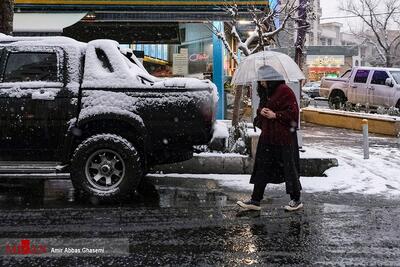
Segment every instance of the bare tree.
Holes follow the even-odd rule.
[[[309,6],[309,0],[301,0],[303,13],[298,14],[299,9],[298,0],[286,0],[277,7],[272,9],[267,6],[262,10],[253,6],[248,8],[247,13],[250,14],[251,21],[254,28],[247,38],[243,38],[238,31],[239,18],[243,17],[236,4],[227,6],[223,9],[230,15],[231,20],[227,23],[232,31],[230,31],[232,38],[236,41],[236,46],[231,46],[224,31],[221,31],[213,26],[209,28],[223,43],[233,60],[238,64],[238,56],[239,50],[244,56],[248,56],[257,52],[262,51],[267,47],[274,44],[278,44],[277,35],[283,31],[288,32],[287,26],[289,23],[298,25],[290,30],[293,31],[303,28],[305,32],[309,24],[302,21],[307,18],[306,12],[311,10]],[[241,99],[243,92],[243,86],[236,86],[232,123],[235,127],[239,121],[239,112]],[[301,53],[305,40],[305,35],[297,43],[301,49]],[[275,19],[279,19],[279,25],[275,25]]]
[[[304,58],[304,47],[306,39],[306,33],[310,26],[310,24],[307,19],[307,17],[308,13],[312,14],[312,5],[310,5],[310,0],[299,0],[298,13],[298,18],[296,22],[297,22],[298,26],[297,35],[295,45],[295,61],[301,70],[303,70]],[[310,19],[314,19],[314,16]]]
[[[1,0],[0,3],[0,33],[3,33],[9,35],[12,33],[13,29],[13,16],[14,0]]]
[[[399,46],[400,38],[400,31],[398,30],[400,25],[400,0],[359,0],[357,1],[347,0],[341,5],[340,9],[361,19],[363,24],[361,29],[357,29],[351,28],[351,32],[363,41],[363,43],[372,45],[376,50],[378,54],[378,64],[388,67],[392,67],[397,55],[397,50]]]
[[[253,6],[248,8],[247,12],[251,16],[251,21],[254,25],[254,29],[247,38],[241,37],[238,31],[238,26],[239,20],[242,16],[237,5],[226,6],[224,9],[231,17],[231,21],[227,23],[231,29],[231,34],[237,43],[237,47],[231,47],[224,32],[215,27],[210,27],[210,29],[223,43],[225,47],[237,64],[238,62],[238,54],[240,50],[245,56],[248,56],[262,50],[267,46],[276,43],[275,39],[280,32],[284,30],[287,23],[292,19],[297,19],[294,17],[298,7],[296,4],[297,0],[289,0],[283,5],[276,9],[271,9],[267,6],[262,10]],[[273,21],[277,18],[281,19],[280,24],[276,27]]]

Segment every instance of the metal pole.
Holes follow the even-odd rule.
[[[224,120],[224,47],[222,41],[213,33],[213,81],[216,85],[218,90],[219,96],[218,106],[217,111],[217,119]],[[220,32],[224,32],[224,26],[223,22],[219,21],[214,21],[213,24]]]
[[[363,119],[362,121],[363,139],[363,145],[364,155],[364,159],[369,159],[369,150],[368,133],[368,121],[367,119]]]

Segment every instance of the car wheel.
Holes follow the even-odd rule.
[[[105,200],[113,200],[122,198],[133,192],[139,184],[143,176],[143,172],[140,155],[133,145],[125,139],[119,136],[111,134],[99,134],[91,137],[82,142],[76,149],[72,157],[71,172],[71,179],[75,189],[89,195]]]
[[[333,91],[329,97],[328,100],[329,107],[332,109],[339,109],[344,106],[347,100],[343,92],[341,91]]]

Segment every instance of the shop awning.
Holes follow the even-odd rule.
[[[51,33],[62,33],[64,28],[68,27],[76,23],[82,19],[87,13],[83,13],[15,13],[14,16],[13,28],[14,32],[21,32],[28,33],[32,32]]]
[[[149,44],[180,44],[179,29],[179,22],[103,22],[81,21],[64,29],[62,35],[65,36],[70,37],[83,42],[87,42],[96,39],[112,39],[117,41],[122,44],[142,43]]]

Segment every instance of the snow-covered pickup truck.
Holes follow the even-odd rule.
[[[193,146],[208,143],[212,137],[216,104],[218,97],[215,85],[211,82],[190,78],[179,78],[161,79],[151,76],[144,68],[131,51],[120,48],[117,42],[110,40],[97,40],[87,43],[82,43],[65,37],[11,37],[0,34],[0,173],[4,176],[22,172],[31,174],[49,171],[50,166],[55,166],[54,171],[69,172],[74,186],[79,191],[106,199],[113,199],[130,193],[135,189],[150,166],[157,164],[176,162],[186,160],[192,157]]]
[[[320,92],[320,96],[327,97],[331,107],[338,107],[345,104],[346,100],[353,104],[369,105],[373,107],[390,107],[392,106],[400,108],[400,69],[392,68],[362,67],[356,67],[347,71],[339,78],[323,78],[321,82]]]

